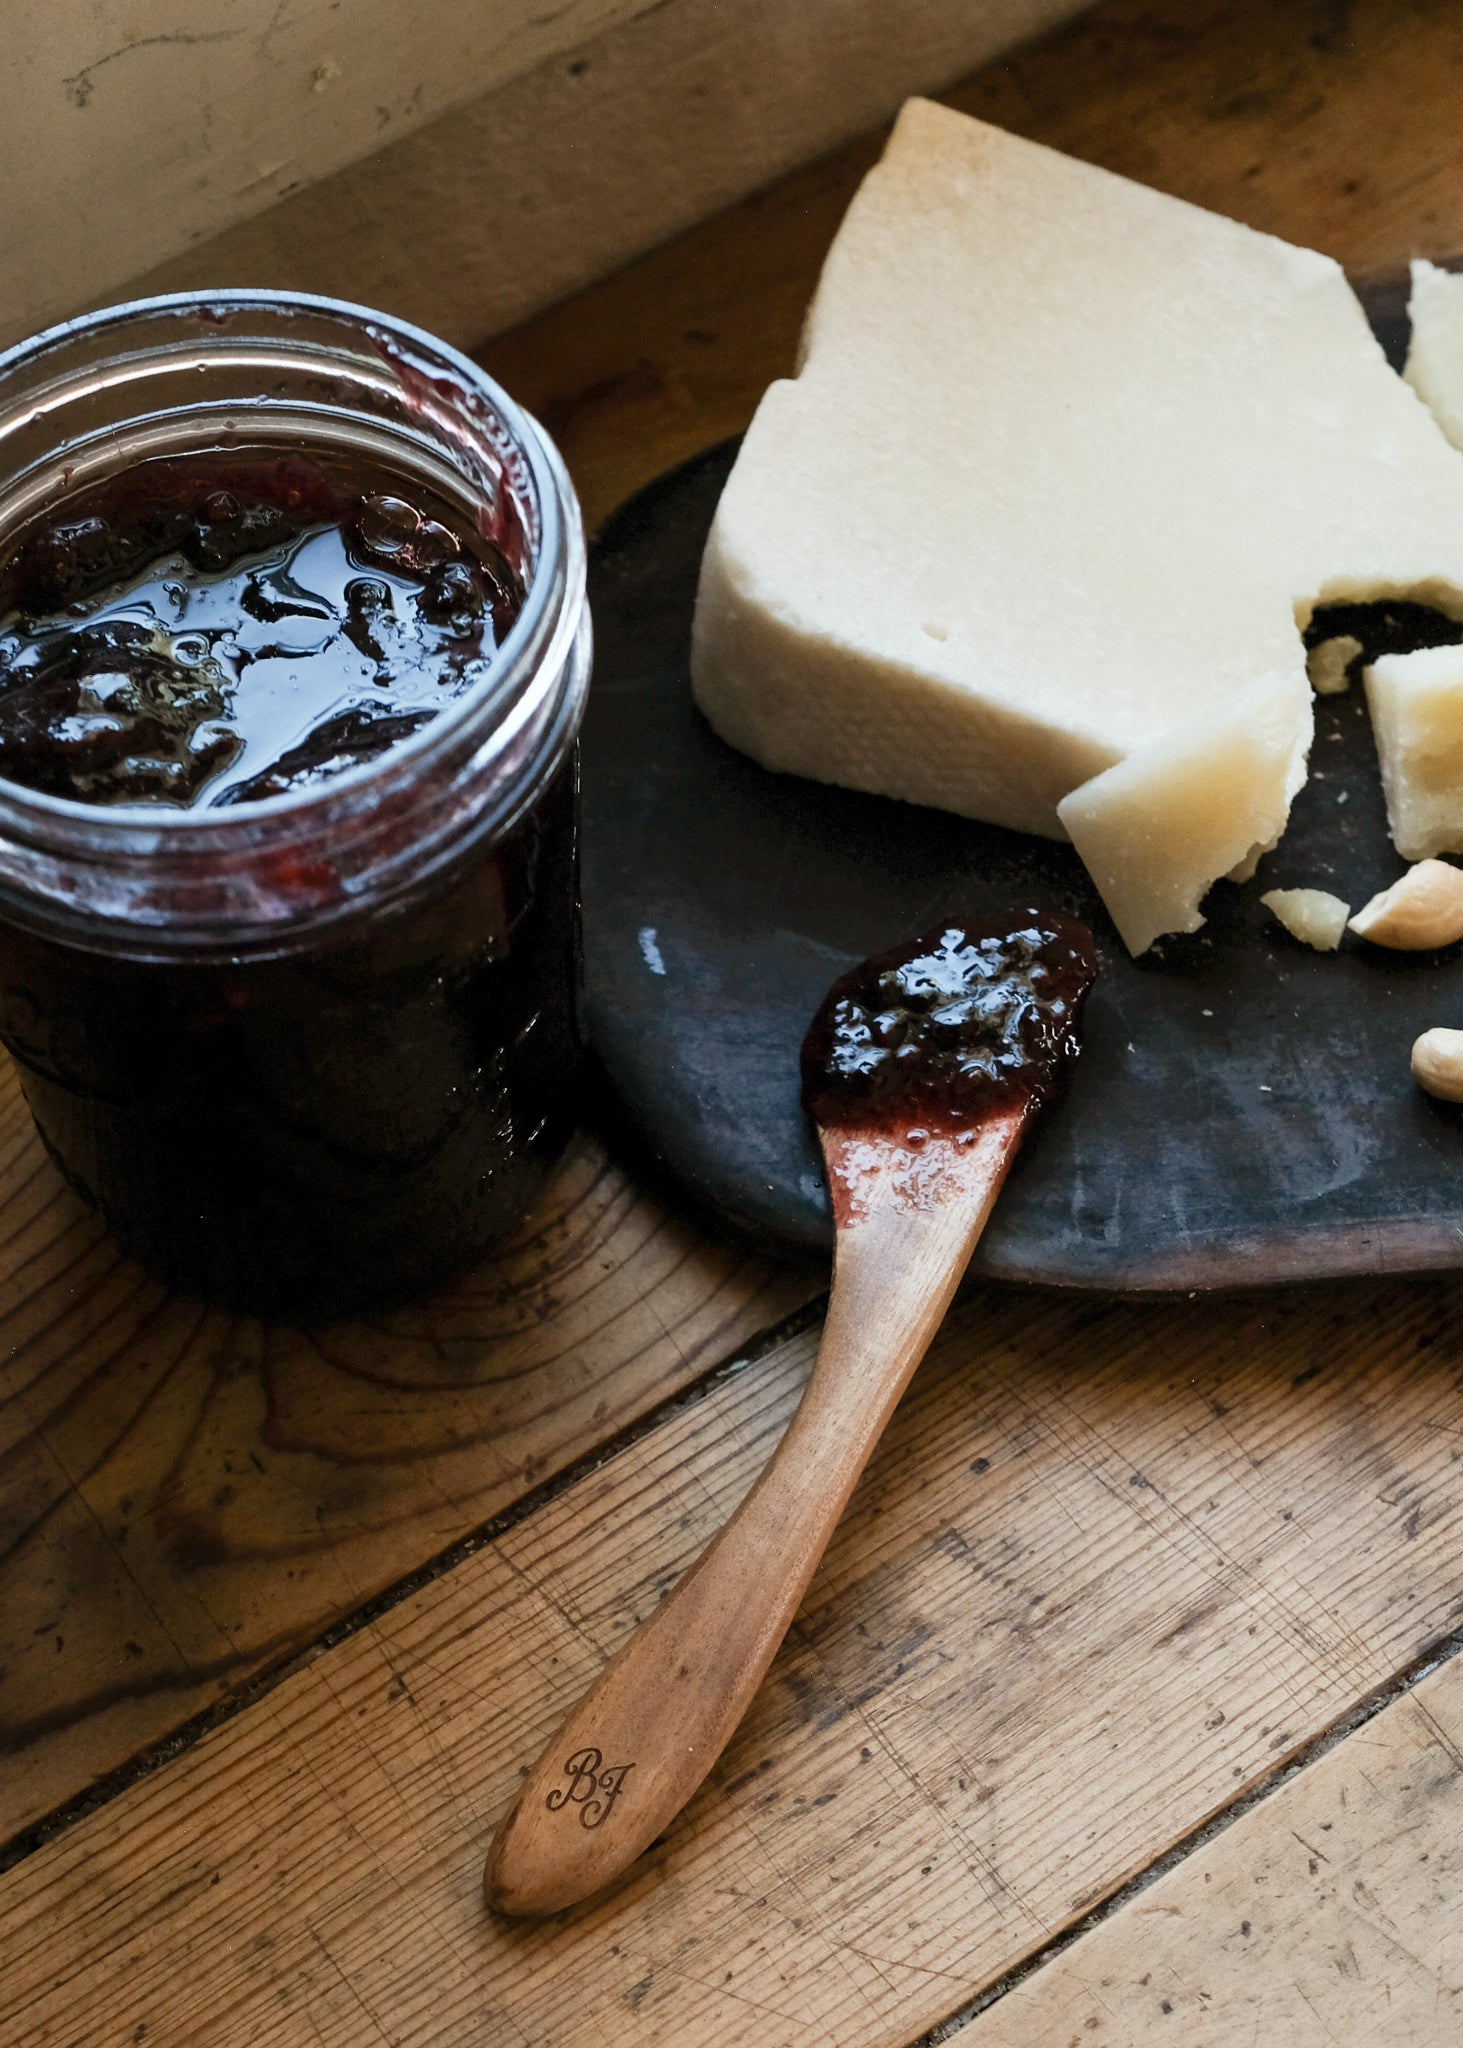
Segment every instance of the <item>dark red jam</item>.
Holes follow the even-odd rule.
[[[870,958],[835,981],[813,1019],[802,1048],[802,1103],[821,1127],[944,1134],[978,1123],[993,1110],[1020,1105],[1034,1115],[1050,1099],[1078,1048],[1078,1021],[1099,963],[1087,928],[1058,914],[1022,909],[994,919],[946,921],[917,939]]]
[[[206,807],[260,800],[305,788],[397,746],[478,681],[520,611],[523,587],[506,551],[421,482],[356,458],[257,447],[148,461],[86,488],[27,531],[0,571],[0,776],[46,794],[101,805]]]
[[[345,916],[321,936],[268,957],[129,959],[0,923],[0,1026],[43,1137],[63,1171],[136,1257],[173,1287],[255,1311],[319,1316],[412,1297],[462,1269],[521,1218],[571,1127],[581,1046],[577,1016],[576,757],[566,752],[507,836],[467,844],[408,899]],[[521,549],[405,479],[345,457],[239,450],[144,464],[66,503],[0,564],[0,775],[33,789],[107,807],[220,806],[306,790],[399,744],[482,677],[522,603]],[[278,873],[312,875],[312,847],[287,838]]]
[[[354,936],[276,959],[219,964],[136,962],[100,956],[0,925],[0,1026],[42,1136],[73,1187],[98,1208],[124,1247],[173,1288],[260,1312],[320,1316],[414,1296],[463,1269],[522,1218],[571,1129],[581,1045],[576,1014],[575,775],[572,758],[526,820],[425,905],[364,923]]]

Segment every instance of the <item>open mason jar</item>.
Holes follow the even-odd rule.
[[[412,1296],[464,1269],[523,1216],[571,1127],[578,1065],[577,738],[591,666],[582,523],[562,462],[544,433],[469,360],[417,330],[367,310],[307,296],[232,291],[140,301],[69,323],[0,356],[0,568],[73,501],[142,466],[178,457],[200,472],[261,449],[412,480],[510,564],[521,602],[501,642],[452,698],[381,751],[279,793],[208,808],[90,802],[0,778],[0,1028],[47,1149],[128,1250],[170,1286],[256,1311],[319,1316]]]

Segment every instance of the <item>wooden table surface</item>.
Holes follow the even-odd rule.
[[[54,1178],[7,1074],[0,1090],[0,1822],[0,2042],[32,2048],[330,2043],[888,2048],[956,2035],[971,2048],[1095,2044],[1454,2043],[1463,2038],[1463,1637],[1463,1292],[1450,1278],[1139,1304],[982,1288],[962,1296],[848,1514],[772,1673],[713,1779],[620,1895],[537,1928],[489,1921],[478,1886],[490,1826],[565,1707],[751,1482],[792,1407],[816,1341],[817,1272],[775,1268],[678,1213],[586,1134],[541,1211],[502,1258],[423,1310],[311,1333],[262,1327],[168,1300],[124,1263]],[[1463,252],[1463,10],[1442,0],[1117,0],[951,94],[957,105],[1334,254],[1367,277]],[[671,463],[743,425],[767,379],[786,367],[822,251],[879,138],[869,137],[488,347],[483,358],[560,437],[592,520]]]

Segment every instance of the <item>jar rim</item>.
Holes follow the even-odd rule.
[[[366,785],[385,764],[432,754],[431,738],[446,741],[447,730],[480,713],[531,640],[539,639],[545,613],[553,600],[551,565],[578,540],[582,556],[582,527],[564,518],[562,464],[550,462],[547,440],[537,421],[470,357],[414,324],[355,302],[302,292],[241,288],[165,294],[123,302],[56,324],[0,352],[0,399],[6,377],[83,335],[100,335],[137,317],[175,313],[215,317],[233,310],[311,311],[358,326],[374,339],[381,328],[459,374],[466,390],[487,401],[526,459],[535,490],[539,546],[523,605],[482,681],[455,698],[415,733],[394,745],[386,755],[341,771],[322,785],[220,808],[109,808],[31,790],[0,775],[0,833],[9,823],[8,809],[82,823],[125,834],[129,825],[146,833],[217,832],[237,819],[288,816],[310,809],[322,790]]]
[[[42,415],[107,389],[106,366],[135,360],[124,353],[98,357],[97,346],[135,326],[140,338],[132,380],[175,374],[189,355],[231,338],[242,352],[230,367],[291,347],[314,375],[327,360],[339,366],[347,388],[371,392],[416,413],[421,447],[448,462],[452,445],[490,457],[524,517],[530,556],[523,606],[481,678],[385,753],[296,791],[215,808],[105,807],[34,791],[0,776],[0,915],[110,950],[135,950],[124,927],[143,922],[149,951],[274,941],[360,909],[366,897],[369,848],[392,845],[391,900],[442,866],[451,832],[505,830],[577,732],[588,675],[584,534],[575,494],[557,450],[538,422],[471,358],[412,323],[357,303],[306,293],[220,288],[127,301],[59,324],[0,353],[0,476],[5,470],[9,434],[22,446]],[[309,901],[297,890],[270,901],[264,863],[285,843],[307,842],[350,872],[346,899]],[[401,850],[403,823],[421,786],[434,782],[450,790],[420,822],[425,833],[415,865]],[[300,400],[289,418],[349,419],[350,409]],[[47,465],[74,445],[63,432],[43,444]],[[219,880],[215,889],[181,876],[206,862]],[[297,316],[310,333],[288,337],[288,322]],[[251,424],[269,438],[267,406]],[[104,427],[93,430],[88,447],[106,446]],[[159,875],[171,878],[164,892],[149,889]],[[338,356],[328,338],[339,329]]]

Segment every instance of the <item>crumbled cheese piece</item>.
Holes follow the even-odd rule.
[[[1336,951],[1350,915],[1350,905],[1330,892],[1308,888],[1273,889],[1264,893],[1260,900],[1296,939],[1320,951]]]
[[[1373,943],[1398,950],[1429,950],[1454,943],[1463,936],[1463,870],[1443,861],[1426,859],[1409,868],[1390,888],[1377,894],[1351,919],[1349,928]]]
[[[1318,694],[1329,695],[1345,692],[1349,685],[1348,671],[1351,665],[1364,651],[1361,641],[1352,636],[1342,635],[1323,641],[1308,650],[1306,660],[1307,674],[1312,687]]]
[[[1389,829],[1398,852],[1406,859],[1419,860],[1442,851],[1463,851],[1463,646],[1451,645],[1381,656],[1365,673],[1364,682],[1386,799]]]
[[[1142,752],[1129,781],[1097,791],[1078,811],[1099,837],[1129,803],[1128,827],[1149,849],[1117,858],[1130,944],[1147,932],[1192,928],[1206,884],[1281,831],[1312,734],[1312,698],[1298,629],[1318,603],[1410,592],[1463,614],[1463,464],[1415,396],[1389,369],[1335,263],[923,101],[904,108],[883,160],[860,188],[830,252],[809,318],[801,373],[766,392],[722,498],[704,556],[692,651],[695,696],[717,731],[766,765],[1060,837],[1073,791]],[[1232,709],[1258,687],[1268,702],[1265,731],[1235,784],[1233,825],[1219,830],[1213,805],[1193,803],[1195,745],[1182,729]]]
[[[1196,931],[1204,921],[1199,905],[1213,880],[1222,874],[1245,880],[1282,831],[1290,803],[1305,770],[1296,750],[1289,704],[1282,695],[1256,691],[1132,750],[1122,761],[1080,786],[1060,803],[1057,812],[1131,952],[1139,955],[1162,933]]]
[[[1412,331],[1404,376],[1426,404],[1453,445],[1463,450],[1463,275],[1444,271],[1423,259],[1411,263],[1411,288],[1408,308]]]

